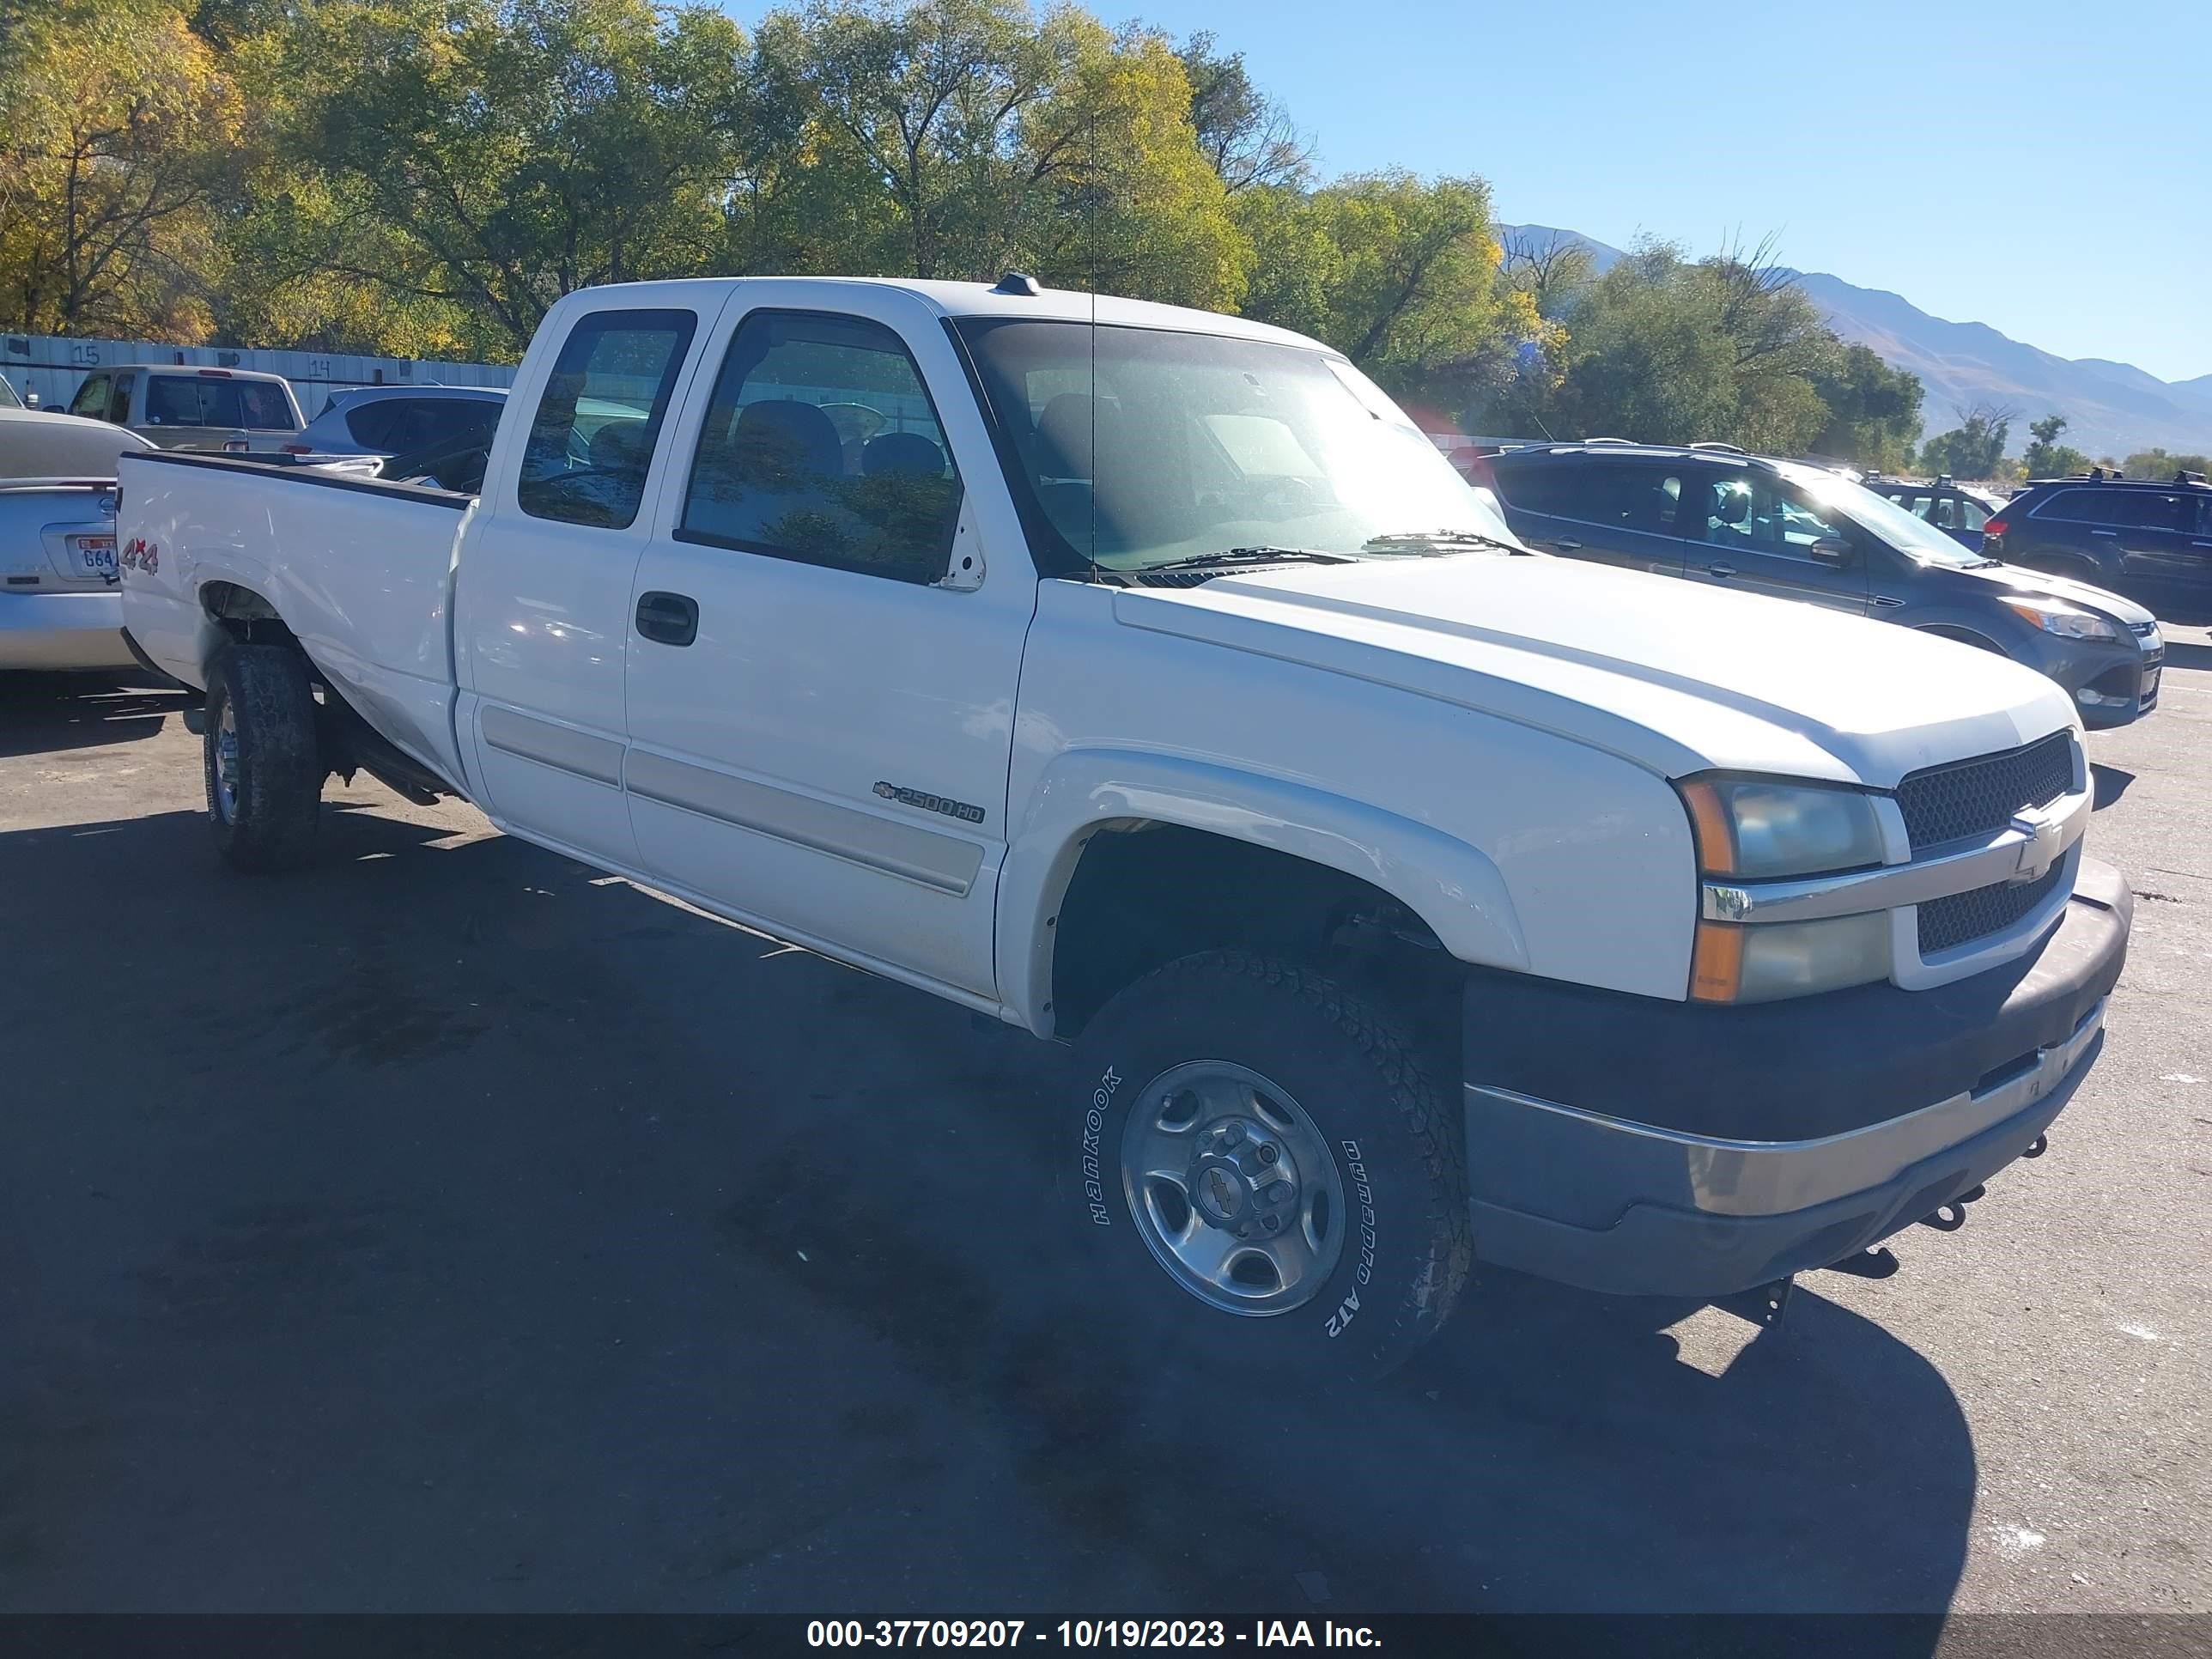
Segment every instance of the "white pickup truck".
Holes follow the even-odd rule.
[[[1295,334],[1200,313],[1038,289],[1013,276],[995,285],[774,278],[640,284],[573,293],[551,310],[526,360],[474,495],[161,452],[123,459],[123,577],[128,629],[160,666],[205,693],[205,765],[213,834],[233,865],[266,869],[309,855],[325,776],[363,768],[408,794],[465,796],[505,830],[1077,1049],[1080,1087],[1053,1110],[1060,1204],[1113,1278],[1190,1342],[1252,1358],[1368,1373],[1400,1360],[1443,1320],[1476,1258],[1600,1291],[1705,1297],[1771,1288],[1964,1202],[2042,1137],[2094,1060],[2132,906],[2116,873],[2082,857],[2090,787],[2075,717],[2051,682],[1999,658],[1875,623],[1528,553],[1395,406],[1340,355]]]

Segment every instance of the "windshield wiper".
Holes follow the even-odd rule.
[[[1219,565],[1291,562],[1334,564],[1356,562],[1355,556],[1322,552],[1309,550],[1261,545],[1231,548],[1142,567],[1142,572],[1194,568]]]
[[[1363,544],[1363,550],[1385,552],[1401,550],[1425,549],[1437,550],[1473,546],[1488,547],[1515,555],[1531,554],[1531,549],[1478,532],[1444,529],[1441,530],[1395,532],[1373,537]]]

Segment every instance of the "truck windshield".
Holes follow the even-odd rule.
[[[1050,543],[1046,562],[1132,573],[1261,548],[1350,556],[1400,556],[1451,549],[1455,538],[1518,546],[1494,507],[1467,484],[1401,410],[1346,360],[1317,349],[1223,336],[1069,321],[971,319],[956,325],[974,360],[1001,435],[1004,463],[1032,530]]]

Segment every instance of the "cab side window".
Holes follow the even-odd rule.
[[[635,522],[668,404],[697,324],[696,314],[688,310],[636,310],[588,313],[577,322],[564,340],[533,416],[518,481],[518,504],[532,517],[605,528],[624,529]]]
[[[921,585],[945,576],[961,507],[962,483],[931,398],[911,356],[891,329],[864,319],[811,313],[762,312],[745,318],[733,337],[709,403],[685,499],[678,538]]]

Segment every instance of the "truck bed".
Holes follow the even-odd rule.
[[[265,599],[331,684],[389,741],[457,787],[463,774],[453,737],[453,672],[449,623],[455,548],[475,497],[311,469],[275,467],[249,459],[154,451],[119,458],[122,502],[118,528],[125,626],[157,665],[191,686],[205,685],[205,665],[223,636],[212,614],[240,589]]]

